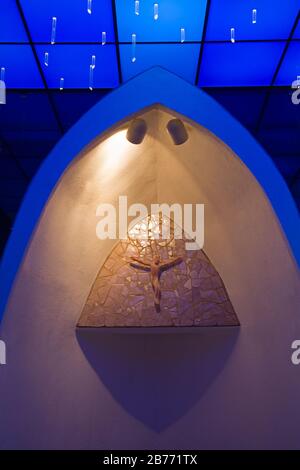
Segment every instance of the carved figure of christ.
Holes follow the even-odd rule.
[[[168,261],[161,261],[160,257],[159,255],[155,255],[152,260],[147,260],[143,258],[132,257],[130,258],[134,261],[130,262],[131,266],[150,272],[151,283],[154,295],[154,303],[155,307],[158,312],[160,311],[161,290],[160,281],[160,277],[163,271],[165,271],[174,266],[182,262],[182,257],[177,257],[172,259]]]

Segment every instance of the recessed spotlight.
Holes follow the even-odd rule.
[[[169,121],[167,125],[167,129],[175,145],[180,145],[184,143],[188,140],[188,134],[186,129],[183,123],[180,119],[173,119]]]
[[[131,122],[129,128],[128,127],[126,138],[127,136],[127,140],[133,144],[139,144],[143,141],[147,131],[147,125],[144,119],[138,118]]]

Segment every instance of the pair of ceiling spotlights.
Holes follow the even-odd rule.
[[[131,122],[127,131],[127,140],[133,144],[138,144],[142,143],[147,131],[147,125],[145,120],[141,118],[137,118]],[[183,123],[180,119],[171,119],[166,126],[169,134],[171,137],[174,145],[180,145],[188,140],[188,134],[186,129]]]

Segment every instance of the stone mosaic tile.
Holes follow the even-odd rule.
[[[176,239],[174,235],[174,223],[168,219],[171,226],[169,238],[166,240],[156,234],[157,226],[163,222],[152,216],[135,227],[129,232],[128,239],[120,241],[114,248],[99,271],[82,312],[77,327],[176,327],[193,326],[197,327],[210,326],[238,326],[239,322],[228,295],[222,279],[203,250],[191,251],[185,251],[186,238],[182,232],[182,239]],[[158,307],[154,302],[154,293],[151,283],[150,271],[142,269],[134,264],[132,257],[149,262],[156,256],[160,256],[160,263],[167,263],[181,256],[181,261],[162,272],[159,280],[161,295]],[[136,238],[143,231],[148,234],[148,240],[141,240]]]

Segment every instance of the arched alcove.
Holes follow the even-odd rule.
[[[16,220],[13,232],[8,242],[0,267],[0,311],[2,315],[13,283],[28,244],[37,222],[52,191],[62,174],[70,163],[86,146],[100,135],[108,131],[111,127],[144,108],[159,103],[179,113],[208,129],[234,151],[250,170],[264,190],[273,208],[286,236],[293,254],[299,265],[300,259],[300,246],[299,241],[300,223],[296,207],[287,187],[270,158],[245,129],[211,98],[200,90],[160,67],[155,67],[139,75],[108,95],[89,111],[64,137],[55,147],[41,167],[27,192]]]
[[[122,109],[124,96],[130,113],[107,107],[108,116],[99,116],[97,106],[67,135],[48,158],[29,191],[18,218],[14,234],[6,252],[1,274],[11,258],[13,269],[7,274],[14,283],[1,326],[1,336],[8,345],[8,365],[0,375],[1,397],[1,446],[20,448],[161,448],[288,448],[297,446],[298,419],[294,406],[298,396],[299,376],[289,361],[289,347],[299,329],[298,307],[300,299],[297,267],[290,247],[296,247],[289,223],[296,220],[294,208],[283,183],[265,154],[245,131],[205,95],[164,71],[154,69],[112,93]],[[141,202],[147,206],[154,202],[205,203],[205,251],[222,278],[241,324],[240,331],[228,329],[203,330],[196,335],[145,335],[117,334],[100,336],[94,331],[75,332],[78,319],[100,267],[115,245],[113,240],[100,241],[95,234],[97,205],[102,202],[117,204],[120,193],[128,196],[128,203]],[[141,145],[130,144],[126,139],[128,120],[134,115],[142,116],[148,123],[148,133]],[[188,142],[175,147],[166,131],[167,120],[175,117],[183,119],[189,134]],[[280,187],[288,215],[280,212],[281,202],[272,198]],[[274,182],[263,184],[264,172],[270,167]],[[188,110],[183,103],[187,96],[195,99]],[[30,238],[30,242],[20,267],[21,253]],[[192,120],[192,115],[199,112],[203,119]],[[141,86],[148,86],[149,99]],[[3,294],[9,292],[6,278]],[[181,95],[177,104],[173,92]]]

